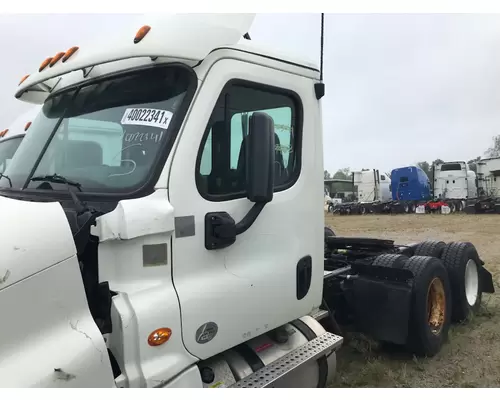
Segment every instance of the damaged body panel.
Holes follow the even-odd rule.
[[[29,202],[0,197],[0,214],[3,222],[18,228],[3,234],[0,243],[2,255],[0,293],[1,335],[0,350],[0,387],[113,387],[114,383],[105,342],[90,313],[71,231],[60,203],[47,203]]]

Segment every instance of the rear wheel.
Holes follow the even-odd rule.
[[[450,209],[450,213],[454,213],[456,211],[456,207],[454,202],[450,202],[449,201],[448,206]]]
[[[482,265],[475,247],[472,243],[466,242],[451,242],[445,246],[441,258],[450,275],[451,286],[454,298],[452,313],[452,322],[460,322],[466,320],[473,314],[477,313],[481,304],[482,294],[479,281],[479,267]]]
[[[433,257],[413,256],[406,262],[405,267],[412,271],[414,276],[412,290],[412,299],[407,346],[417,355],[431,357],[438,353],[447,338],[451,319],[451,289],[448,274],[441,260]]]
[[[397,254],[384,254],[377,256],[371,265],[393,268],[403,268],[405,264],[408,260],[408,256]]]
[[[423,241],[416,246],[414,256],[428,256],[433,257],[440,258],[446,245],[443,241]]]

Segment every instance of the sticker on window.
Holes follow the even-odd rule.
[[[156,109],[144,108],[127,108],[121,120],[121,125],[139,125],[155,127],[160,128],[167,129],[171,120],[173,113],[169,111]]]

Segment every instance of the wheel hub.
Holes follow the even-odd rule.
[[[468,304],[472,306],[476,303],[477,299],[479,284],[478,274],[478,270],[477,265],[473,259],[469,259],[466,265],[465,272],[465,292]]]
[[[446,312],[446,297],[443,283],[440,278],[435,277],[431,282],[428,289],[427,298],[427,306],[428,324],[433,334],[438,335],[440,332],[444,324]]]

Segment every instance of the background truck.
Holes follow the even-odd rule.
[[[477,184],[478,194],[477,198],[472,198],[467,202],[466,213],[500,213],[500,158],[498,157],[481,159],[477,163],[477,176],[476,180]]]
[[[24,113],[13,122],[10,127],[0,132],[0,174],[4,174],[3,173],[13,157],[30,126],[34,117],[40,111],[41,107],[37,105],[33,107],[28,111]],[[0,180],[4,178],[0,176]]]
[[[253,44],[248,35],[254,14],[192,14],[151,17],[117,35],[115,41],[55,53],[21,81],[15,96],[22,101],[44,104],[6,170],[12,184],[0,179],[0,216],[4,227],[16,225],[16,230],[2,230],[0,277],[0,386],[87,387],[244,387],[325,387],[336,371],[336,353],[348,328],[368,333],[377,340],[405,345],[414,355],[431,356],[440,351],[452,321],[465,321],[480,305],[482,292],[494,292],[491,276],[472,243],[425,242],[404,246],[389,240],[337,237],[324,225],[321,99],[325,92],[321,66]],[[81,137],[86,126],[92,134]]]
[[[338,212],[343,215],[372,213],[375,212],[383,212],[387,211],[387,204],[391,201],[390,186],[390,179],[387,174],[382,173],[377,169],[356,171],[351,173],[353,191],[356,197],[356,201],[352,202],[347,202],[334,206],[333,212]]]
[[[451,162],[446,162],[434,165],[432,170],[433,180],[433,193],[434,201],[429,202],[425,205],[428,210],[432,210],[436,209],[442,205],[449,205],[451,212],[458,211],[463,211],[469,199],[477,198],[476,174],[469,169],[465,161],[453,161]]]

